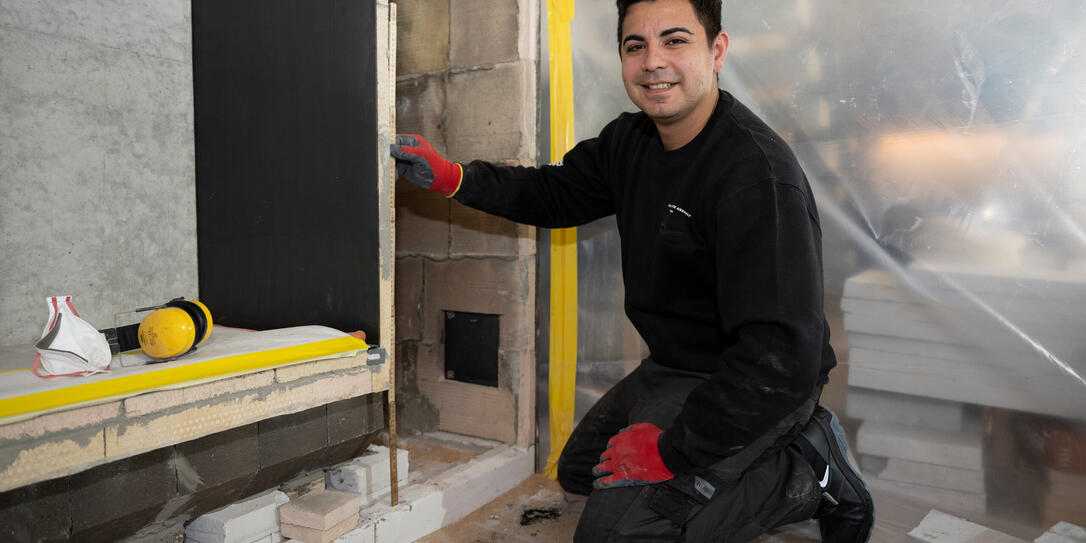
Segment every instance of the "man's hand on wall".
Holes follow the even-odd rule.
[[[596,489],[653,484],[671,479],[675,476],[664,464],[659,454],[658,441],[663,430],[650,423],[638,423],[625,428],[609,440],[607,448],[601,456],[601,463],[593,468],[593,474],[598,477],[592,485]]]
[[[464,173],[460,164],[447,161],[420,135],[410,134],[408,135],[397,135],[395,143],[391,145],[391,154],[396,160],[396,168],[398,175],[421,187],[438,192],[448,197],[453,196],[459,188]]]

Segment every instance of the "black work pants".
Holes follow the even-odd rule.
[[[822,497],[813,470],[798,452],[788,446],[809,419],[817,402],[819,390],[801,407],[745,449],[711,467],[658,484],[593,490],[591,472],[612,435],[632,423],[649,422],[665,429],[673,423],[689,393],[709,375],[668,368],[648,359],[605,394],[577,425],[562,451],[558,464],[558,480],[568,492],[590,495],[575,534],[575,542],[593,543],[637,541],[732,542],[747,541],[773,527],[810,518]]]

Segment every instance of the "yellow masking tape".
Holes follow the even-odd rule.
[[[550,451],[544,471],[545,475],[553,479],[557,477],[557,460],[573,428],[577,347],[577,233],[575,228],[551,230],[550,303],[550,348],[549,371]],[[574,17],[574,0],[548,0],[549,57],[550,73],[551,161],[559,161],[574,144],[573,78],[570,25]]]
[[[331,355],[368,349],[368,345],[363,341],[353,337],[343,337],[301,345],[232,356],[106,380],[0,400],[0,419],[7,417],[110,398],[128,396],[170,385],[252,371],[293,362],[316,359]]]

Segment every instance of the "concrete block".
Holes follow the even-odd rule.
[[[275,369],[275,382],[286,383],[307,377],[321,374],[347,370],[367,371],[365,353],[361,353],[354,356],[315,361],[291,365]]]
[[[517,0],[450,0],[449,53],[450,63],[453,68],[469,67],[508,61],[518,58],[519,26]],[[533,30],[525,28],[525,32]]]
[[[270,466],[323,449],[328,443],[327,410],[325,405],[297,413],[277,417],[258,422],[259,442],[259,464],[262,467]]]
[[[447,258],[449,250],[449,240],[450,200],[440,194],[420,188],[406,181],[399,181],[397,186],[396,229],[396,252],[398,257],[421,255],[437,258]]]
[[[986,356],[983,350],[973,347],[931,342],[856,332],[849,331],[847,340],[849,347],[872,351],[911,355],[919,357],[956,361],[973,362]]]
[[[68,478],[59,478],[0,493],[0,541],[63,541],[69,539],[71,522],[71,503]]]
[[[1086,529],[1068,522],[1059,522],[1035,540],[1035,543],[1086,543]]]
[[[368,524],[350,531],[335,540],[335,543],[376,543],[376,535],[374,526],[372,524]]]
[[[325,474],[323,470],[315,471],[303,473],[279,485],[279,490],[285,493],[292,502],[298,498],[312,493],[323,492],[326,490],[325,483]]]
[[[111,533],[116,535],[133,533],[155,516],[165,503],[177,496],[177,480],[171,461],[173,452],[167,448],[110,463],[75,474],[70,477],[71,493],[72,507],[72,540],[79,541],[110,539],[100,534]]]
[[[869,488],[880,492],[896,494],[921,503],[935,504],[961,514],[974,515],[984,515],[987,511],[987,493],[970,493],[902,482],[884,480],[873,474],[864,474],[866,484]]]
[[[859,453],[971,470],[983,470],[982,442],[979,432],[953,433],[919,429],[907,426],[870,422],[864,422],[858,431],[856,451]]]
[[[532,351],[511,353],[515,355],[513,362],[516,366],[515,374],[518,378],[518,383],[513,389],[516,394],[516,407],[517,411],[516,428],[516,445],[525,448],[532,446],[536,438],[536,396],[535,392],[536,378],[534,373],[536,352]]]
[[[381,516],[374,525],[375,540],[380,543],[410,543],[451,523],[445,520],[444,501],[446,497],[445,493],[429,485],[420,485],[420,489],[413,487],[404,491],[400,496],[401,502],[406,505],[397,508]]]
[[[1062,498],[1069,502],[1076,503],[1086,510],[1086,474],[1073,473],[1052,469],[1046,469],[1045,472],[1048,483],[1049,494],[1056,497]]]
[[[106,421],[120,416],[121,410],[121,401],[47,414],[24,421],[0,426],[0,449],[4,446],[5,441],[20,439],[35,439],[50,434],[79,429],[90,426],[99,425]]]
[[[270,535],[279,531],[278,508],[289,501],[286,495],[279,491],[273,491],[246,499],[196,518],[186,528],[186,541],[191,540],[197,543],[248,543]]]
[[[173,448],[176,452],[175,465],[179,486],[183,492],[188,493],[204,488],[214,487],[229,481],[251,477],[259,467],[257,424],[251,424],[237,428],[217,433],[191,441],[178,444]]]
[[[389,377],[389,368],[387,364],[384,364],[380,371],[372,371],[370,374],[370,386],[369,391],[372,393],[376,393],[388,390],[390,385]]]
[[[518,237],[519,241],[518,254],[523,257],[534,257],[538,254],[537,241],[537,231],[536,227],[522,224],[518,224]]]
[[[362,456],[330,469],[326,475],[326,487],[360,496],[362,504],[368,504],[387,491],[390,485],[390,461],[388,448],[371,444],[370,449]],[[404,449],[397,449],[397,480],[401,484],[407,481],[409,470],[409,459],[408,451]]]
[[[984,471],[956,468],[890,458],[882,471],[878,472],[880,478],[886,480],[904,482],[965,492],[976,493],[985,493]]]
[[[445,489],[446,496],[456,496],[446,503],[446,518],[459,520],[521,483],[534,472],[534,455],[532,448],[526,449],[509,446],[504,446],[483,454],[469,462],[451,469],[442,476],[438,484]]]
[[[907,534],[909,543],[1025,543],[1023,540],[935,510],[931,510],[918,526]]]
[[[342,521],[328,530],[318,530],[286,523],[281,524],[282,532],[284,536],[306,543],[330,543],[355,528],[359,521],[359,514],[356,512],[348,518]]]
[[[273,384],[274,380],[274,373],[270,371],[256,373],[178,389],[151,392],[128,398],[123,401],[125,414],[130,417],[142,415],[188,405],[228,394],[234,394],[253,390]]]
[[[451,257],[478,256],[517,257],[519,248],[518,227],[517,223],[461,205],[453,205],[451,209],[450,232],[450,244],[449,249]]]
[[[304,495],[280,507],[279,514],[281,524],[290,524],[295,526],[314,529],[321,532],[329,530],[351,517],[359,514],[360,507],[357,495],[329,490]]]
[[[433,74],[396,81],[396,110],[397,114],[396,125],[397,132],[401,134],[420,134],[444,157],[448,151],[445,138],[445,122],[447,95],[446,74]]]
[[[10,490],[28,484],[72,473],[85,467],[103,462],[105,458],[104,448],[105,435],[101,429],[87,429],[64,434],[55,438],[46,439],[27,444],[15,444],[0,448],[0,491]]]
[[[504,390],[497,388],[448,380],[439,375],[420,375],[419,388],[424,397],[435,406],[440,414],[439,429],[445,431],[490,439],[510,444],[516,440],[516,398],[511,391]],[[480,417],[479,413],[488,413],[488,417]],[[437,361],[431,360],[427,364],[436,365]]]
[[[262,467],[250,481],[242,495],[247,495],[278,488],[283,481],[292,479],[304,473],[317,470],[327,464],[322,460],[328,449],[322,449],[305,454],[301,456],[293,457],[272,465]]]
[[[412,0],[397,0],[397,51],[397,74],[410,74],[441,70],[449,68],[450,6],[448,1]]]
[[[516,61],[497,65],[492,69],[450,73],[448,81],[446,119],[447,157],[451,160],[466,162],[477,159],[495,162],[535,160],[535,108],[529,105],[535,103],[534,81],[535,67],[530,61]]]
[[[1080,506],[1067,506],[1062,503],[1053,503],[1052,498],[1047,498],[1042,501],[1041,510],[1041,525],[1055,525],[1059,524],[1086,525],[1086,510]],[[1083,540],[1062,536],[1055,534],[1051,534],[1051,538],[1062,538],[1057,543],[1079,543]]]
[[[373,376],[367,370],[355,373],[340,374],[294,386],[280,386],[259,390],[243,396],[232,395],[215,402],[198,404],[177,412],[167,412],[157,416],[107,425],[105,433],[105,450],[108,458],[140,453],[208,435],[220,431],[303,409],[369,393],[373,385]]]
[[[366,435],[384,428],[384,401],[381,394],[369,394],[359,397],[336,402],[327,406],[328,441],[330,445],[336,445]]]
[[[965,369],[947,371],[935,369],[922,372],[864,366],[849,362],[848,384],[852,386],[939,398],[1078,419],[1086,409],[1086,397],[1077,392],[1082,387],[1071,380],[1065,379],[1061,381],[1035,380],[1032,374],[1027,387],[1008,387],[1008,382],[1017,382],[1018,374]]]
[[[451,469],[424,484],[411,485],[401,493],[401,506],[389,511],[380,511],[372,517],[376,530],[376,541],[380,543],[406,543],[414,541],[445,526],[456,522],[519,484],[534,471],[534,450],[505,446],[485,453],[467,463]]]
[[[905,425],[954,432],[962,430],[966,415],[966,406],[959,402],[853,387],[848,390],[846,401],[846,413],[849,417],[870,421]]]
[[[857,457],[861,468],[866,473],[872,473],[879,474],[886,468],[889,459],[877,456],[862,454]]]
[[[395,290],[396,338],[398,342],[420,340],[422,333],[423,271],[423,258],[417,257],[401,257],[396,259],[395,276]]]
[[[500,315],[499,349],[507,351],[531,351],[534,347],[534,291],[528,281],[535,261],[516,261],[493,259],[466,259],[440,262],[427,261],[425,265],[426,290],[424,294],[424,324],[423,341],[429,343],[442,343],[444,333],[444,310],[461,311]],[[420,366],[420,376],[424,372]]]

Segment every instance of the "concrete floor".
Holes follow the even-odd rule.
[[[537,474],[462,520],[419,540],[418,543],[500,543],[523,542],[571,542],[583,505],[567,504],[557,483]],[[876,502],[876,522],[871,539],[871,543],[907,543],[906,534],[915,527],[935,505],[912,500],[905,496],[874,490],[873,494]],[[814,543],[820,541],[817,524],[813,521],[775,529],[756,539],[755,543]],[[1044,530],[1019,524],[996,517],[970,519],[971,520],[1029,541],[1039,536]],[[524,515],[526,510],[537,509],[548,503],[554,504],[561,513],[551,518],[532,519]]]
[[[537,474],[532,476],[517,487],[460,521],[421,539],[416,543],[453,543],[571,542],[584,505],[583,500],[571,503],[567,502],[557,482]],[[816,524],[805,523],[778,529],[757,539],[758,543],[810,543],[819,541]],[[554,515],[534,512],[553,511]]]

